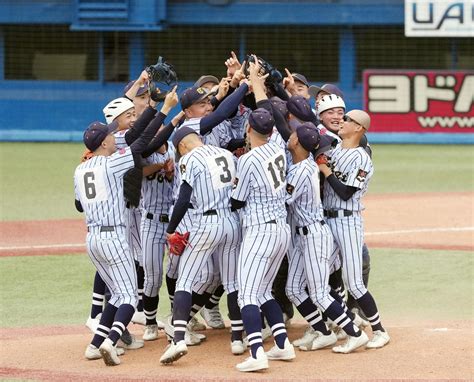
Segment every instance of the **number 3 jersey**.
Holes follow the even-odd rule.
[[[134,166],[134,161],[131,149],[127,147],[116,151],[115,153],[109,156],[94,156],[90,159],[82,163],[76,168],[74,176],[74,182],[76,199],[79,200],[84,210],[87,226],[114,226],[125,225],[125,202],[123,192],[123,176],[125,172]]]
[[[242,224],[244,227],[261,224],[279,219],[286,219],[286,214],[285,201],[287,196],[286,187],[286,171],[287,167],[285,150],[275,143],[271,141],[252,150],[239,158],[237,166],[236,183],[235,187],[232,193],[232,198],[246,203],[242,210]]]
[[[179,169],[181,177],[181,181],[189,184],[193,190],[191,197],[191,203],[196,213],[203,213],[210,210],[230,209],[230,196],[235,176],[235,166],[232,153],[224,149],[209,145],[203,145],[192,150],[181,158],[179,162]]]
[[[339,197],[329,183],[325,179],[323,190],[323,205],[325,209],[330,210],[346,209],[352,211],[362,211],[364,208],[361,202],[362,197],[368,189],[368,184],[374,172],[374,168],[370,157],[365,150],[361,147],[346,149],[339,143],[334,149],[327,153],[329,165],[335,176],[345,185],[354,187],[358,189],[349,200],[345,201]]]

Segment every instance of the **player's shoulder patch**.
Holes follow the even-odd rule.
[[[293,185],[289,184],[287,184],[286,189],[286,190],[289,195],[292,195],[294,191],[295,187]]]
[[[361,182],[365,181],[366,175],[367,177],[368,172],[363,170],[364,169],[359,169],[357,176],[358,177],[356,177],[359,182]]]
[[[186,170],[186,166],[185,164],[181,164],[180,167],[180,173],[183,174],[184,174]]]
[[[121,155],[125,154],[126,150],[125,148],[120,148],[118,151],[120,155]]]
[[[238,178],[234,178],[233,183],[233,188],[235,189],[237,187],[239,180]]]

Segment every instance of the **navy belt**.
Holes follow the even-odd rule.
[[[342,211],[342,215],[345,217],[351,216],[353,215],[353,211],[347,210],[343,209],[345,210],[324,210],[324,216],[330,218],[336,218],[340,217],[339,211]]]
[[[264,223],[266,224],[277,224],[277,221],[274,219],[266,222]]]
[[[164,223],[169,223],[169,215],[165,214],[155,215],[151,213],[147,213],[146,218],[152,220],[153,220],[155,216],[158,216],[158,221]]]
[[[113,226],[101,226],[100,228],[100,232],[111,232],[115,231],[115,227]],[[90,230],[89,226],[87,229],[88,233]]]
[[[296,229],[296,234],[301,235],[308,235],[309,231],[308,226],[300,227],[297,226]],[[322,226],[326,224],[324,220],[320,221],[319,222]]]
[[[215,210],[207,210],[209,211],[205,211],[203,214],[203,216],[212,216],[217,215],[217,211]]]

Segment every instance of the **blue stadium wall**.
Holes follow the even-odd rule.
[[[146,32],[163,30],[177,26],[320,26],[331,26],[336,28],[338,36],[338,79],[336,83],[344,92],[348,108],[362,108],[362,85],[356,75],[356,50],[353,26],[402,26],[404,21],[404,8],[402,0],[378,0],[300,1],[296,2],[272,1],[203,0],[194,2],[178,0],[124,0],[104,1],[82,0],[48,0],[42,1],[20,0],[8,0],[0,2],[0,109],[1,120],[0,141],[78,141],[82,139],[82,131],[92,120],[103,120],[102,108],[108,101],[121,95],[124,82],[107,82],[105,73],[102,35],[108,31],[120,31],[129,33],[128,46],[128,74],[135,79],[146,65],[145,36]],[[92,81],[54,81],[23,79],[7,79],[5,75],[5,27],[15,25],[32,26],[39,25],[68,25],[71,31],[91,31],[98,34],[97,79]],[[409,135],[395,134],[373,134],[371,142],[418,143],[466,143],[466,137],[445,139],[436,134]],[[123,4],[126,14],[113,21],[106,15],[95,15],[93,20],[90,16],[91,9],[98,4]],[[237,52],[243,57],[247,46],[240,40]],[[179,87],[184,90],[192,82],[181,82]]]

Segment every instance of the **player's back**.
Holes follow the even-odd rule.
[[[235,175],[235,166],[232,153],[226,150],[210,145],[204,145],[194,149],[181,158],[179,164],[182,181],[186,181],[193,189],[191,200],[195,212],[202,213],[211,210],[230,210],[230,196]]]
[[[93,227],[98,226],[112,226],[125,225],[125,203],[123,189],[123,176],[126,171],[134,166],[134,162],[131,150],[129,148],[119,150],[110,156],[94,156],[90,159],[82,163],[75,169],[74,180],[76,199],[79,200],[84,210],[87,226]]]
[[[285,206],[286,192],[286,171],[287,167],[285,151],[277,144],[273,142],[269,142],[252,150],[240,158],[238,164],[238,182],[241,183],[233,197],[238,200],[245,200],[246,204],[243,210],[243,225],[248,226],[265,223],[273,220],[286,219],[286,210]]]

